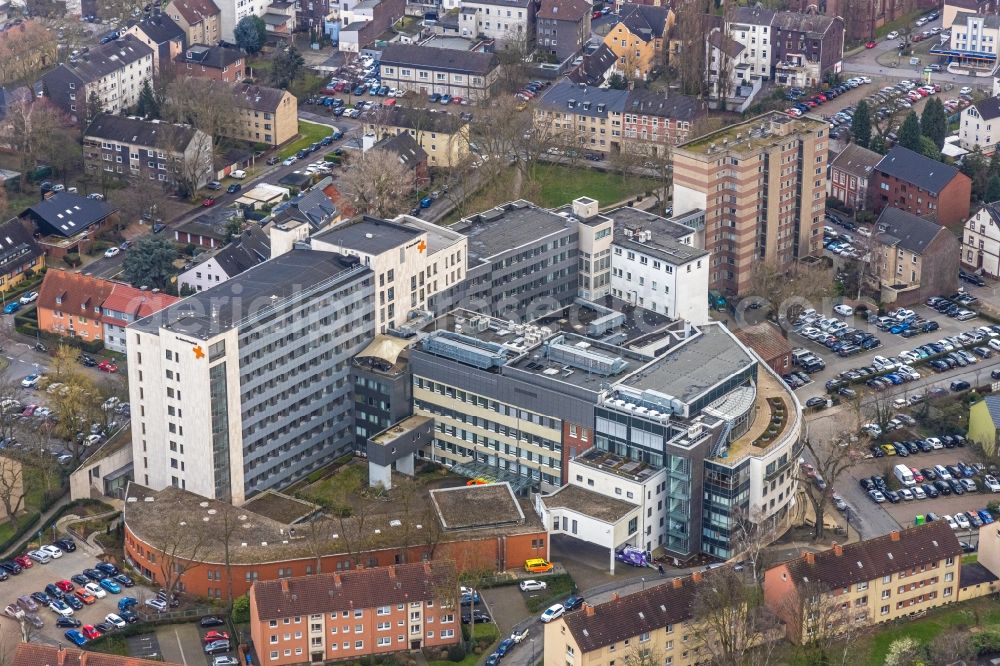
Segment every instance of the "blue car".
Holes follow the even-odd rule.
[[[63,599],[65,603],[69,606],[75,611],[83,609],[84,605],[74,594],[66,594]]]
[[[64,634],[67,639],[77,646],[80,647],[84,646],[87,642],[87,640],[79,630],[75,629],[69,629]]]
[[[512,650],[515,645],[514,639],[508,638],[502,641],[498,646],[495,653],[501,657],[505,656],[509,652]]]
[[[501,656],[495,652],[490,654],[485,662],[485,666],[497,666],[500,662]]]
[[[105,578],[100,580],[100,586],[109,592],[116,594],[121,593],[121,588],[119,584],[109,578]]]
[[[445,94],[441,96],[440,100],[440,104],[445,105],[450,103],[451,101],[451,97],[449,94]]]
[[[119,611],[123,611],[127,610],[133,606],[138,606],[138,601],[135,597],[126,596],[118,599],[118,607]]]
[[[893,326],[888,331],[893,334],[897,334],[901,333],[909,328],[909,324],[905,323],[901,323]]]
[[[995,522],[990,512],[986,509],[981,509],[976,512],[985,524],[990,524]]]
[[[432,103],[436,103],[440,101],[441,97],[441,95],[437,93],[434,93],[429,96],[428,101]]]
[[[12,301],[6,305],[3,309],[3,314],[12,314],[20,309],[21,305],[19,301]]]
[[[429,196],[420,199],[420,208],[425,208],[423,209],[429,208],[433,201],[433,199]]]

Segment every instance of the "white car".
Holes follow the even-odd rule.
[[[99,599],[105,597],[107,593],[100,585],[95,582],[90,582],[85,585],[84,589],[93,596]]]
[[[51,601],[48,606],[51,611],[63,617],[71,617],[74,613],[73,609],[60,600]]]
[[[296,161],[296,157],[292,156],[284,160],[282,163],[284,166],[288,166],[292,164]]]
[[[150,598],[144,603],[160,612],[164,612],[167,608],[167,604],[159,598]]]
[[[907,488],[902,488],[897,491],[900,496],[903,500],[910,501],[914,499],[913,493]]]
[[[84,441],[84,446],[88,447],[99,443],[102,439],[101,435],[97,434],[93,434],[86,437]]]
[[[30,291],[22,295],[19,301],[22,304],[28,304],[34,302],[38,297],[38,292],[34,291]]]
[[[995,493],[1000,491],[1000,483],[994,476],[990,475],[986,475],[984,478],[984,483],[990,491]]]
[[[126,626],[126,623],[123,618],[114,613],[110,613],[105,617],[105,621],[111,624],[117,628],[122,628]]]
[[[117,256],[121,251],[118,247],[110,247],[105,251],[104,256],[110,258]]]
[[[947,523],[952,530],[958,530],[958,525],[954,518],[950,515],[944,515],[940,518]]]
[[[882,429],[876,424],[872,423],[868,423],[862,426],[861,430],[866,433],[873,437],[879,437],[882,433]]]
[[[54,545],[48,545],[42,546],[39,550],[48,554],[51,558],[56,559],[61,558],[63,554],[62,550]]]
[[[899,409],[907,406],[908,402],[905,398],[900,397],[893,400],[892,404],[893,408]]]
[[[960,94],[964,95],[968,95],[972,93],[972,88],[967,86],[960,88]]]
[[[926,499],[927,497],[926,493],[919,485],[914,487],[911,491],[916,499]]]
[[[900,38],[899,37],[899,33],[896,31],[892,31],[886,35],[886,39],[888,40],[892,40]]]
[[[37,374],[33,374],[24,378],[21,383],[22,387],[27,388],[35,388],[39,382],[42,376]]]
[[[957,524],[960,529],[971,529],[971,524],[967,517],[963,513],[959,513],[954,516],[954,520]]]
[[[547,584],[543,581],[531,580],[526,580],[521,582],[519,586],[522,591],[531,591],[544,590],[547,588]]]
[[[566,610],[562,604],[556,604],[546,609],[541,615],[539,620],[543,623],[547,623],[562,616]]]
[[[832,309],[837,313],[843,316],[848,316],[852,315],[854,311],[852,307],[844,304],[839,304]]]

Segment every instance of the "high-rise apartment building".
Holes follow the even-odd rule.
[[[135,480],[153,489],[176,486],[210,498],[227,499],[238,505],[262,490],[284,486],[355,448],[352,427],[353,404],[349,362],[374,336],[374,291],[372,270],[355,258],[329,252],[296,249],[251,269],[218,286],[202,291],[126,328]]]
[[[821,250],[821,229],[825,208],[825,191],[828,144],[828,125],[820,120],[807,117],[794,119],[777,112],[772,112],[700,137],[676,147],[674,151],[674,200],[675,216],[701,209],[705,211],[705,249],[711,253],[709,287],[733,295],[743,294],[748,289],[755,265],[762,263],[781,269],[787,268],[796,260]]]

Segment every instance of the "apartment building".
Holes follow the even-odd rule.
[[[178,298],[161,292],[139,289],[123,283],[114,283],[106,298],[100,303],[104,345],[105,349],[126,354],[126,327],[133,322],[154,315],[179,300]]]
[[[170,0],[164,11],[185,33],[185,45],[202,44],[216,44],[221,38],[221,13],[218,6],[211,0]]]
[[[76,64],[62,64],[41,76],[36,88],[36,94],[46,96],[57,106],[67,113],[74,123],[87,120],[87,104],[91,94],[96,96],[104,113],[117,114],[137,104],[144,83],[153,84],[154,68],[154,51],[133,36],[127,35],[122,38],[94,47]]]
[[[962,147],[968,150],[980,149],[984,154],[989,155],[993,153],[1000,142],[1000,98],[991,97],[968,106],[961,114],[959,132],[959,142]]]
[[[984,73],[992,72],[997,64],[997,56],[1000,45],[1000,16],[994,12],[986,14],[970,12],[958,12],[955,16],[951,29],[951,37],[942,54],[950,57],[956,64],[964,69],[980,70]]]
[[[994,202],[985,205],[980,209],[966,222],[961,241],[961,263],[968,268],[992,277],[1000,277],[1000,202]]]
[[[828,182],[828,192],[830,196],[841,201],[847,206],[859,211],[870,208],[871,183],[872,173],[875,167],[882,158],[880,154],[851,142],[830,163],[830,176]]]
[[[804,12],[778,11],[771,24],[772,32],[772,44],[771,53],[774,70],[774,79],[779,85],[811,87],[818,86],[828,75],[839,74],[843,68],[843,55],[845,35],[844,19],[836,16],[823,16],[810,11]]]
[[[674,178],[674,214],[679,215],[698,210],[705,211],[704,248],[712,254],[708,286],[729,295],[745,294],[749,286],[755,265],[764,262],[781,269],[789,267],[795,260],[821,251],[821,229],[825,208],[828,143],[828,127],[824,122],[809,118],[792,119],[781,113],[771,112],[697,138],[676,147],[673,152]]]
[[[421,95],[444,94],[479,102],[489,97],[499,76],[499,58],[493,53],[474,52],[410,44],[391,43],[382,50],[380,68],[383,84]]]
[[[495,39],[502,46],[512,43],[530,47],[534,42],[536,35],[536,14],[539,4],[534,0],[460,0],[459,27],[461,36],[474,39],[478,38]]]
[[[367,134],[373,136],[376,142],[400,134],[409,134],[426,154],[429,166],[446,167],[454,167],[463,163],[470,156],[469,136],[470,130],[468,122],[455,115],[438,111],[400,107],[385,107],[367,121],[365,128]]]
[[[705,116],[707,109],[705,102],[692,97],[675,93],[665,94],[640,88],[636,88],[629,92],[622,115],[622,130],[624,143],[628,151],[641,151],[654,157],[664,157],[670,154],[670,148],[693,138],[697,122]]]
[[[173,64],[175,73],[180,76],[191,76],[211,79],[225,83],[235,84],[241,82],[247,75],[247,66],[244,54],[238,49],[221,45],[211,46],[201,43],[190,45],[174,58]]]
[[[616,25],[604,37],[603,43],[613,51],[617,59],[613,69],[629,80],[646,80],[654,68],[662,68],[665,36],[673,25],[675,20],[674,13],[667,7],[627,3],[621,5]]]
[[[951,231],[937,223],[894,208],[886,208],[875,222],[873,233],[871,269],[878,280],[883,302],[894,302],[903,307],[918,304],[933,296],[953,293],[957,287],[960,258],[960,242]]]
[[[153,61],[154,71],[160,76],[167,75],[172,67],[173,59],[181,53],[185,45],[185,31],[166,14],[157,11],[145,17],[127,29],[123,34],[130,35],[153,50]]]
[[[536,37],[535,42],[539,50],[555,57],[557,61],[561,62],[577,54],[588,41],[591,35],[592,4],[586,0],[542,0],[536,16]]]
[[[30,275],[39,273],[45,266],[45,253],[33,236],[33,230],[30,225],[19,219],[15,218],[0,224],[0,292],[5,292],[15,287]]]
[[[122,655],[104,654],[62,645],[51,645],[38,643],[18,642],[12,656],[11,666],[85,666],[89,664],[93,666],[180,666],[170,662],[132,657]]]
[[[371,45],[404,15],[406,4],[405,0],[364,0],[354,3],[344,3],[340,10],[341,27],[338,38],[339,50],[357,53],[363,48]]]
[[[627,107],[628,91],[605,88],[591,87],[564,79],[548,88],[539,100],[533,111],[533,123],[539,136],[544,137],[550,142],[569,147],[602,153],[619,152],[623,147],[623,116]]]
[[[158,314],[129,325],[127,345],[135,480],[155,490],[173,485],[210,498],[225,498],[238,506],[263,489],[283,487],[353,449],[349,360],[369,343],[374,333],[374,273],[355,258],[327,252],[296,249],[248,270],[234,278],[180,301]]]
[[[203,254],[195,265],[178,275],[177,284],[182,294],[186,291],[200,292],[222,283],[271,258],[271,240],[267,232],[254,225],[250,228],[245,230],[230,243],[209,257]]]
[[[256,85],[237,84],[234,88],[235,96],[234,122],[226,128],[226,135],[236,139],[273,146],[281,145],[298,134],[297,98],[288,91]]]
[[[456,601],[458,594],[457,576],[453,561],[435,561],[255,582],[250,591],[250,633],[263,664],[281,666],[331,660],[351,659],[457,644],[461,639],[461,611]]]
[[[614,220],[614,232],[611,280],[611,295],[654,312],[700,325],[708,322],[708,298],[709,252],[694,246],[695,230],[661,217],[632,208],[623,208],[605,214]]]
[[[169,186],[190,194],[204,186],[214,177],[212,139],[202,131],[187,126],[100,113],[92,120],[83,133],[83,148],[84,166],[88,173],[95,174],[102,171],[120,180],[154,181],[161,186]]]
[[[925,613],[929,609],[956,601],[958,596],[962,548],[946,522],[937,520],[921,526],[913,527],[868,540],[842,545],[818,553],[806,552],[801,557],[767,569],[764,579],[764,599],[768,608],[785,622],[788,639],[799,645],[821,637],[838,635],[849,631]]]
[[[429,301],[436,295],[462,282],[466,276],[467,238],[456,230],[425,223],[416,218],[402,217],[392,222],[368,216],[363,216],[355,220],[335,226],[310,238],[312,248],[356,257],[373,271],[373,282],[376,286],[374,324],[376,332],[383,334],[403,326],[416,314],[429,309]]]
[[[251,16],[255,16],[263,18],[268,11],[268,7],[272,4],[272,0],[219,0],[215,3],[219,10],[218,22],[219,26],[219,39],[229,43],[235,43],[235,28],[242,19]]]
[[[900,146],[894,146],[875,166],[871,182],[874,211],[877,214],[887,207],[894,207],[921,217],[932,219],[945,226],[954,226],[965,222],[970,213],[971,191],[971,179],[953,166],[945,164]]]

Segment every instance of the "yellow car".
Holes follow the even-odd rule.
[[[524,567],[527,572],[532,573],[545,573],[551,571],[554,565],[542,558],[533,558],[525,561]]]
[[[886,456],[895,456],[897,453],[895,448],[890,444],[881,444],[881,449],[885,452]]]
[[[514,106],[517,111],[524,111],[527,107],[527,103],[525,102],[520,102]]]

